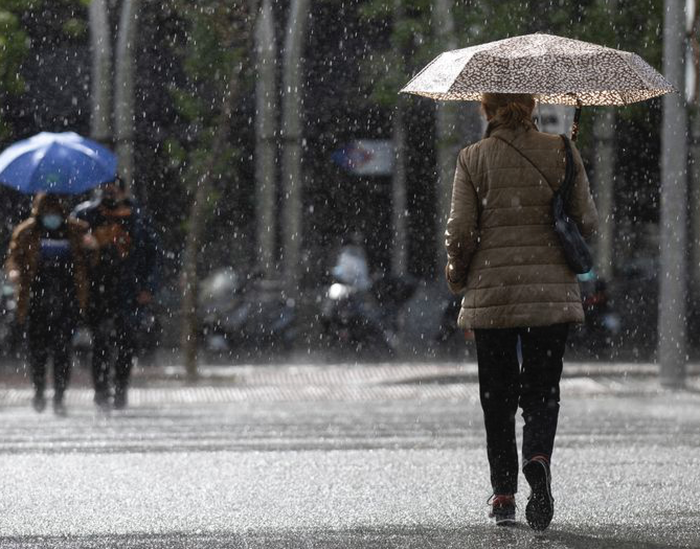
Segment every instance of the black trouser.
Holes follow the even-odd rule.
[[[113,316],[104,316],[91,322],[93,341],[92,367],[95,392],[105,394],[110,390],[110,367],[112,355],[114,354],[114,379],[115,389],[117,393],[125,392],[128,387],[135,349],[135,343],[133,323],[121,313]]]
[[[544,327],[501,329],[475,329],[481,402],[484,415],[487,439],[487,451],[491,474],[491,482],[495,494],[513,494],[517,493],[518,463],[515,429],[515,415],[520,405],[524,421],[522,455],[524,464],[534,457],[540,455],[550,459],[552,453],[557,426],[560,399],[559,384],[562,372],[564,351],[569,328],[568,323]],[[518,338],[521,342],[522,358],[522,368],[519,363],[517,351]]]
[[[53,359],[54,389],[54,396],[55,400],[61,400],[69,382],[71,366],[70,349],[72,336],[74,332],[74,322],[66,317],[62,318],[54,317],[49,311],[37,310],[30,312],[27,322],[27,331],[28,353],[32,376],[32,382],[37,393],[43,393],[46,385],[46,372],[47,364],[50,354]]]

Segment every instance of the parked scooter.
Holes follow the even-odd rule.
[[[378,275],[371,279],[365,253],[361,246],[352,244],[341,248],[337,261],[331,272],[333,281],[327,290],[321,309],[321,324],[322,336],[327,343],[329,350],[342,356],[352,355],[370,359],[384,359],[395,355],[397,348],[397,335],[399,328],[399,310],[414,292],[416,285],[415,280],[407,276],[399,278],[388,275]]]
[[[296,312],[294,301],[283,298],[281,281],[265,280],[258,272],[245,275],[228,266],[215,271],[202,281],[200,291],[200,320],[202,329],[203,351],[214,356],[258,356],[263,349],[277,353],[286,353],[290,351],[296,336],[295,322]]]

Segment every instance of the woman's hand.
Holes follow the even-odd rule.
[[[445,268],[445,272],[448,282],[454,284],[458,284],[462,277],[458,274],[456,269],[454,265],[448,262]]]
[[[445,268],[445,274],[450,291],[456,295],[460,295],[463,291],[466,286],[466,277],[459,273],[458,271],[452,263],[448,262]]]
[[[93,235],[89,233],[83,234],[82,244],[85,249],[89,251],[97,251],[99,246],[97,241]]]

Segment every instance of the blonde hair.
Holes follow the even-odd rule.
[[[482,106],[490,125],[513,129],[519,126],[523,125],[529,128],[535,128],[532,116],[535,104],[534,96],[530,94],[518,94],[484,93],[482,97]]]

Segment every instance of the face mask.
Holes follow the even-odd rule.
[[[63,223],[63,219],[61,215],[57,214],[46,214],[42,216],[42,225],[49,230],[55,230],[59,228]]]

